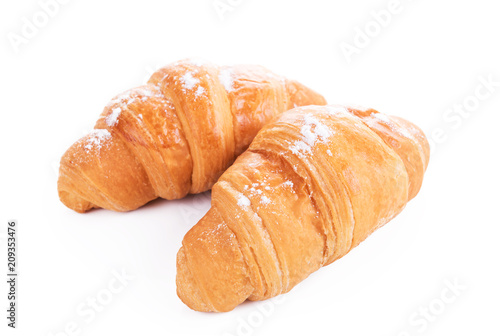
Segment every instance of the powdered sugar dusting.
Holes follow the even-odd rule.
[[[332,131],[328,127],[323,124],[315,117],[311,114],[307,114],[304,118],[304,124],[301,128],[301,134],[303,140],[298,140],[294,141],[290,149],[293,154],[298,155],[312,154],[312,148],[319,142],[325,142],[332,135]]]
[[[307,114],[304,118],[305,123],[301,128],[301,132],[308,145],[313,146],[315,145],[316,141],[321,140],[319,141],[324,141],[332,135],[329,129],[316,118],[311,114]],[[314,130],[313,128],[314,125]]]
[[[267,190],[267,191],[271,190],[271,188],[268,184],[267,178],[265,176],[262,181],[259,183],[253,183],[250,185],[245,185],[243,186],[243,190],[245,190],[249,196],[250,197],[259,199],[259,203],[263,205],[267,205],[272,203],[271,199],[267,196],[265,194],[263,190]],[[259,210],[259,207],[257,207],[257,210]]]
[[[187,71],[180,79],[183,84],[183,87],[188,90],[192,90],[193,89],[195,85],[199,84],[199,79],[198,79],[193,76],[193,72]]]
[[[296,155],[307,153],[311,154],[311,147],[303,141],[298,140],[294,142],[294,143],[290,148],[291,152]]]
[[[85,140],[84,147],[87,153],[91,153],[89,152],[94,149],[100,150],[104,144],[105,140],[111,137],[111,133],[106,129],[94,129],[89,135],[91,136],[89,137]]]
[[[238,197],[238,201],[237,202],[238,206],[243,207],[247,207],[251,205],[251,203],[249,199],[245,196],[242,194],[241,193]]]
[[[267,196],[262,196],[261,199],[261,204],[266,205],[272,202],[271,201]]]
[[[252,183],[251,187],[249,189],[249,186],[245,185],[244,188],[244,190],[248,190],[250,196],[260,195],[264,192],[260,189],[258,189],[260,185],[259,183]],[[264,186],[264,182],[263,181],[262,186]]]
[[[203,87],[199,86],[195,93],[196,96],[199,97],[201,95],[205,92],[205,89]]]
[[[186,92],[189,90],[194,90],[195,97],[199,97],[205,93],[206,91],[204,87],[200,86],[200,80],[194,76],[197,72],[199,70],[193,70],[195,71],[190,71],[186,72],[183,76],[181,76],[180,80],[183,86],[183,91]]]
[[[234,83],[232,70],[229,68],[225,68],[220,71],[219,75],[219,79],[221,83],[224,87],[227,92],[231,92],[234,88],[233,87]]]
[[[112,112],[107,116],[105,120],[106,124],[110,127],[115,126],[119,121],[119,117],[123,110],[123,109],[127,109],[130,104],[134,102],[144,102],[153,97],[166,99],[161,92],[154,86],[146,86],[144,87],[138,87],[121,94],[110,101],[107,106],[108,108],[112,108]]]
[[[120,107],[115,107],[117,108],[113,108],[112,113],[107,116],[106,119],[106,124],[111,127],[116,125],[118,123],[118,119],[122,111]]]

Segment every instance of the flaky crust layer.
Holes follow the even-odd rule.
[[[420,129],[406,120],[382,114],[372,109],[337,106],[306,106],[288,111],[260,131],[250,146],[220,178],[212,190],[212,208],[186,235],[177,258],[177,294],[190,308],[200,311],[228,311],[246,300],[262,300],[287,292],[313,272],[345,255],[373,232],[396,216],[419,191],[429,157],[429,148],[426,138]]]
[[[129,90],[115,97],[105,108],[95,126],[95,130],[72,145],[61,159],[58,189],[61,201],[70,208],[78,212],[84,212],[92,208],[103,208],[119,211],[133,210],[158,197],[169,199],[179,199],[190,193],[197,193],[209,190],[222,173],[248,146],[262,126],[283,112],[293,107],[313,104],[326,105],[323,97],[297,82],[276,75],[261,66],[243,65],[221,67],[205,62],[183,60],[157,70],[146,85]]]

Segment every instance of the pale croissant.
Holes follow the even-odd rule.
[[[372,233],[396,216],[419,191],[429,158],[429,148],[426,138],[420,129],[404,119],[379,113],[375,110],[337,106],[308,106],[294,109],[283,114],[260,131],[250,146],[220,178],[212,190],[212,206],[208,213],[187,233],[177,256],[177,292],[182,301],[194,310],[223,312],[231,310],[245,300],[264,300],[289,291],[313,272],[343,256]]]
[[[293,107],[313,104],[326,105],[323,97],[297,82],[276,75],[262,67],[249,65],[218,67],[209,63],[185,60],[171,64],[155,72],[150,79],[147,85],[132,89],[116,97],[107,105],[95,126],[95,130],[72,145],[61,159],[58,187],[60,200],[70,208],[78,212],[84,212],[92,208],[104,208],[119,211],[133,210],[158,197],[169,199],[179,199],[190,193],[199,193],[209,189],[240,153],[244,151],[262,126],[276,116]]]

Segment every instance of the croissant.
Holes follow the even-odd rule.
[[[106,106],[93,131],[72,145],[62,157],[59,170],[58,189],[60,199],[68,207],[78,212],[84,212],[92,208],[104,208],[117,211],[127,211],[135,209],[158,197],[169,199],[179,199],[190,193],[199,193],[210,189],[222,173],[248,146],[262,126],[276,116],[293,107],[313,104],[322,105],[327,104],[322,96],[299,83],[276,75],[260,66],[246,65],[220,67],[204,62],[184,60],[169,65],[156,71],[149,80],[147,85],[135,88],[118,95]]]
[[[197,311],[226,312],[246,300],[264,300],[287,292],[313,272],[345,255],[373,232],[395,217],[419,191],[429,158],[429,145],[422,131],[410,122],[398,117],[385,115],[371,109],[336,106],[307,106],[294,109],[283,114],[276,120],[263,127],[249,147],[221,177],[212,189],[212,208],[185,236],[177,257],[177,294],[186,305]]]

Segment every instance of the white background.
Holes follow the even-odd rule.
[[[5,316],[7,288],[3,276],[0,287],[1,335],[71,335],[63,330],[77,326],[77,335],[311,335],[500,335],[500,286],[499,154],[500,86],[493,87],[488,98],[473,97],[483,78],[500,81],[499,9],[492,0],[457,1],[401,0],[398,14],[392,14],[389,24],[377,31],[371,11],[387,10],[390,1],[306,1],[222,0],[233,7],[220,16],[213,6],[213,0],[187,1],[93,1],[69,0],[39,30],[15,49],[9,39],[22,33],[22,27],[42,10],[37,0],[2,1],[0,9],[1,34],[0,90],[1,100],[1,147],[0,244],[2,275],[6,262],[6,222],[13,217],[19,221],[19,293],[18,330],[7,329]],[[185,232],[209,209],[209,193],[175,202],[157,201],[133,213],[117,213],[101,210],[82,215],[65,208],[58,200],[56,167],[61,155],[70,145],[91,128],[108,100],[122,91],[141,84],[156,67],[187,57],[200,57],[219,64],[254,63],[300,81],[324,94],[330,103],[356,103],[411,120],[440,142],[434,150],[421,192],[407,207],[402,214],[342,259],[310,276],[278,302],[243,304],[230,313],[212,314],[193,312],[177,298],[175,290],[175,256]],[[135,276],[90,322],[76,310],[90,297],[105,294],[115,270]],[[348,61],[341,49],[342,42],[354,45],[357,30],[369,27],[372,38]],[[441,295],[449,282],[458,282],[460,289],[443,303]],[[466,101],[471,111],[468,117],[445,111]],[[430,315],[420,315],[430,307]]]

